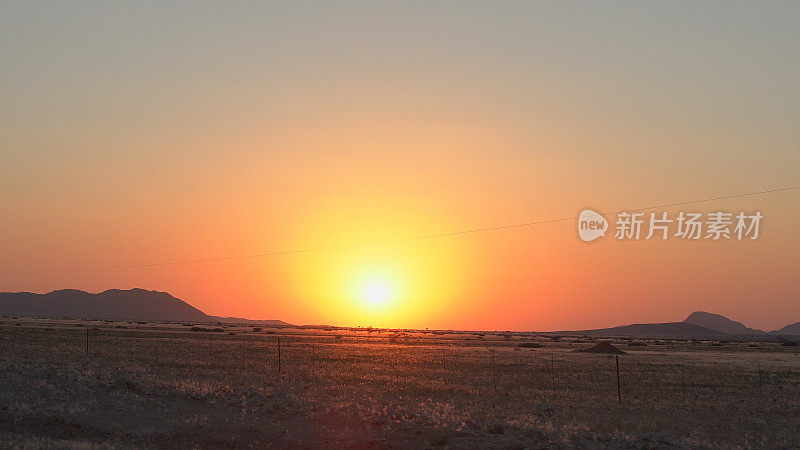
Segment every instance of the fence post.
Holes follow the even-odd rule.
[[[616,372],[618,396],[618,402],[621,403],[621,385],[620,381],[619,362],[619,357],[620,356],[616,355]]]
[[[277,337],[277,370],[279,376],[281,372],[281,350],[280,337]]]
[[[86,333],[85,348],[86,354],[88,357],[89,349],[89,328],[87,324]]]
[[[686,406],[686,395],[685,374],[685,365],[682,364],[681,367],[682,371],[681,376],[682,374],[682,381],[681,386],[682,384],[682,405],[685,410]]]
[[[765,410],[765,403],[763,391],[763,384],[764,384],[762,368],[760,362],[758,365],[758,380],[759,400],[761,413],[764,414]]]
[[[552,396],[554,399],[555,395],[555,383],[556,379],[554,361],[554,356],[555,355],[551,354],[551,364],[552,388]]]
[[[495,395],[497,392],[497,371],[495,357],[496,359],[495,353],[495,349],[490,349],[491,361],[491,366],[493,386],[493,391]]]

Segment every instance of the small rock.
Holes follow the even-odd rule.
[[[589,436],[585,435],[579,435],[572,438],[572,444],[575,448],[586,449],[597,449],[601,446],[596,442],[592,440]]]
[[[655,432],[646,434],[643,438],[644,441],[652,443],[661,446],[681,448],[686,448],[687,446],[681,437],[676,436],[666,432]]]
[[[504,429],[503,425],[498,423],[496,423],[488,426],[487,431],[492,434],[503,434],[505,430]]]
[[[449,436],[444,432],[435,432],[428,436],[427,441],[430,446],[444,446],[448,444],[449,440]]]
[[[536,404],[535,408],[538,415],[551,417],[555,414],[555,410],[548,402],[543,402]]]
[[[536,441],[541,442],[545,442],[545,444],[548,440],[548,439],[547,435],[541,430],[537,429],[531,429],[533,430],[529,430],[527,434],[530,439]]]

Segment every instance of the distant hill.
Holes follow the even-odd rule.
[[[791,324],[784,327],[779,330],[771,332],[770,334],[783,335],[789,335],[800,336],[800,322],[796,322],[798,323]]]
[[[635,324],[599,329],[567,332],[599,336],[630,336],[653,337],[701,337],[752,336],[747,339],[753,339],[753,336],[763,336],[767,339],[769,335],[795,335],[800,336],[800,322],[789,325],[779,330],[766,333],[760,330],[750,328],[741,323],[729,319],[721,315],[700,311],[692,312],[683,322],[654,323],[646,324]]]
[[[634,324],[602,329],[586,330],[574,332],[598,336],[626,336],[649,337],[722,337],[728,334],[697,325],[684,322],[670,322],[668,323]]]
[[[79,290],[65,289],[43,294],[26,292],[14,293],[0,293],[0,313],[23,315],[55,317],[122,319],[157,321],[205,321],[209,318],[201,311],[165,292],[151,291],[141,289],[121,290],[114,289],[95,294]]]
[[[734,321],[723,316],[702,311],[694,311],[682,322],[696,325],[716,331],[729,334],[766,334],[763,331],[750,328],[739,322]]]
[[[247,319],[243,318],[231,317],[211,316],[207,316],[206,321],[216,322],[233,323],[245,324],[252,325],[275,326],[293,326],[286,322],[279,320],[274,319],[262,320]]]
[[[80,318],[123,319],[145,321],[217,322],[230,322],[272,325],[289,325],[281,321],[251,321],[244,319],[209,316],[200,310],[165,292],[137,289],[123,290],[113,289],[98,293],[89,293],[81,290],[63,289],[44,294],[26,292],[10,293],[0,293],[0,314],[10,314],[32,316]]]

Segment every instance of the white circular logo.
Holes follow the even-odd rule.
[[[586,242],[589,242],[604,236],[606,231],[608,228],[608,223],[604,217],[599,213],[590,209],[586,209],[581,211],[578,218],[578,232],[581,239]]]

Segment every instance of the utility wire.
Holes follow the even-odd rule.
[[[468,234],[517,228],[576,220],[574,216],[544,220],[456,231],[439,233],[418,235],[354,244],[343,244],[331,246],[267,252],[255,254],[201,259],[182,260],[141,264],[56,269],[27,271],[0,272],[0,276],[11,275],[58,273],[146,268],[187,264],[225,261],[307,253],[328,251],[395,243],[418,240],[448,237]],[[605,214],[617,214],[623,212],[643,211],[657,209],[729,199],[747,197],[800,189],[800,185],[745,193],[720,196],[704,199],[676,202],[633,209],[626,209],[610,212]]]

